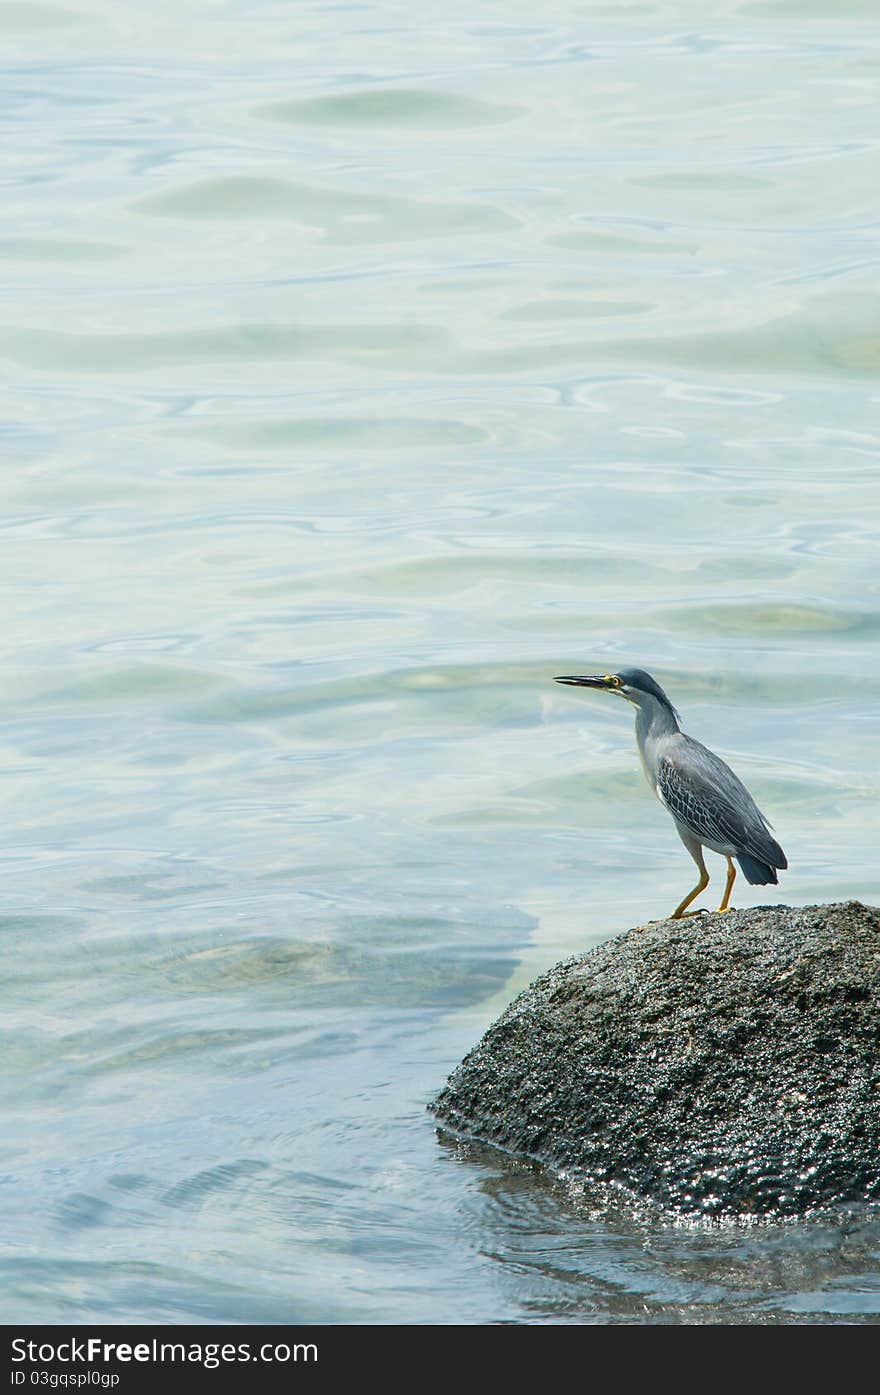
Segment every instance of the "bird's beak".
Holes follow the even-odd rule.
[[[576,675],[555,677],[554,681],[565,684],[579,686],[584,686],[601,689],[608,689],[612,686],[610,675]]]

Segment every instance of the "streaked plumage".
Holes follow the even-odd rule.
[[[758,884],[777,883],[777,869],[784,869],[787,864],[782,850],[768,830],[768,823],[744,785],[726,763],[696,740],[680,733],[673,737],[658,762],[656,786],[658,795],[677,821],[683,824],[706,846],[717,852],[736,856],[749,881]],[[752,863],[760,866],[766,875],[751,875],[742,862],[743,855]]]

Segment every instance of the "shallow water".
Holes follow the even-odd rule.
[[[638,771],[628,710],[552,685],[553,674],[642,663],[666,682],[689,730],[729,758],[771,817],[792,865],[778,888],[737,888],[738,904],[880,898],[876,861],[878,612],[877,31],[869,5],[851,3],[697,4],[446,4],[442,14],[399,4],[194,3],[187,7],[70,0],[0,5],[5,143],[2,496],[4,553],[2,990],[4,1003],[2,1321],[404,1321],[773,1322],[878,1320],[880,1231],[872,1220],[704,1232],[596,1210],[525,1168],[438,1140],[424,1106],[516,989],[553,961],[673,906],[692,883],[692,866]]]

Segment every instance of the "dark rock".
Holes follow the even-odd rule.
[[[591,1184],[608,1184],[683,1215],[792,1216],[880,1200],[880,913],[853,902],[801,908],[765,907],[663,922],[623,935],[548,971],[516,999],[459,1066],[431,1107],[442,1124],[456,1133],[541,1161],[555,1172]]]

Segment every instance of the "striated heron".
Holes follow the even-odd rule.
[[[677,906],[671,919],[700,913],[686,909],[710,882],[703,855],[704,847],[727,857],[727,882],[718,912],[727,912],[736,872],[734,856],[750,884],[763,885],[778,882],[777,870],[788,866],[784,852],[769,831],[770,825],[740,780],[722,759],[680,730],[678,714],[660,685],[643,669],[625,669],[615,674],[562,676],[554,680],[560,683],[594,688],[619,695],[636,706],[636,738],[644,772],[651,787],[673,817],[678,833],[699,869],[700,881]]]

